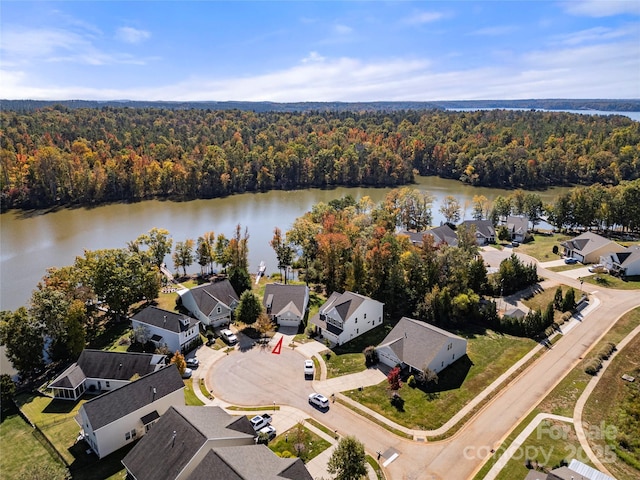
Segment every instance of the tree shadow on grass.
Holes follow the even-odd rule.
[[[425,386],[418,387],[427,395],[431,395],[446,391],[459,389],[466,378],[473,364],[468,355],[465,355],[447,367],[438,374],[438,383],[431,382]]]

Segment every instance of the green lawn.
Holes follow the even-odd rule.
[[[193,389],[193,379],[192,378],[188,379],[183,379],[185,387],[184,392],[185,400],[185,404],[191,406],[203,406],[204,402],[196,395]]]
[[[618,277],[607,274],[594,274],[583,278],[585,282],[602,287],[623,290],[631,290],[640,289],[640,277],[630,277],[626,279],[622,279]]]
[[[549,235],[534,234],[534,241],[525,244],[521,244],[516,250],[520,252],[531,256],[542,262],[545,262],[561,258],[557,254],[553,254],[553,246],[556,244],[561,252],[562,250],[560,243],[570,238],[569,236],[556,234],[548,236]]]
[[[361,353],[354,353],[338,355],[328,350],[323,355],[327,369],[327,378],[331,378],[358,372],[362,371],[366,369],[364,355]]]
[[[471,334],[457,333],[468,338],[468,354],[440,373],[438,384],[428,392],[404,384],[398,392],[404,400],[403,408],[399,409],[391,405],[388,385],[386,381],[374,386],[366,387],[361,391],[355,390],[342,393],[401,425],[410,428],[430,430],[440,427],[464,406],[535,346],[536,342],[530,339],[508,336],[489,331],[484,334]]]
[[[552,267],[548,267],[548,270],[556,272],[561,272],[582,268],[586,265],[584,265],[580,263],[575,263],[577,264],[566,264],[558,266]]]
[[[269,443],[269,448],[280,457],[293,457],[297,456],[302,459],[305,463],[311,460],[331,446],[331,444],[301,424],[298,424],[285,432],[280,433],[276,438]]]

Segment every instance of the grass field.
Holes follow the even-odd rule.
[[[522,244],[518,247],[518,251],[531,256],[542,262],[545,262],[561,258],[557,254],[553,254],[553,246],[557,245],[561,252],[560,242],[564,241],[570,238],[569,236],[555,234],[550,236],[546,235],[535,234],[533,242]]]
[[[602,287],[623,290],[633,290],[640,289],[640,277],[631,277],[624,279],[607,274],[595,274],[582,278],[584,278],[585,282]]]
[[[331,444],[301,424],[298,424],[285,432],[280,433],[275,439],[270,442],[268,446],[273,452],[282,457],[296,456],[302,459],[306,463],[318,455],[331,446]]]
[[[503,335],[488,331],[486,334],[468,334],[468,355],[459,360],[439,374],[439,382],[431,392],[403,385],[398,392],[405,402],[401,410],[392,406],[390,400],[390,392],[386,381],[374,386],[366,387],[361,391],[354,390],[343,393],[374,411],[379,413],[401,425],[410,428],[430,430],[440,427],[464,406],[536,345],[534,340]]]
[[[185,404],[191,406],[203,406],[204,404],[196,394],[193,388],[193,379],[192,378],[188,379],[183,379],[185,387],[184,392],[185,400]]]

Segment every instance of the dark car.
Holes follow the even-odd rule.
[[[566,257],[564,261],[565,264],[574,264],[578,263],[578,260],[574,258],[570,257]]]

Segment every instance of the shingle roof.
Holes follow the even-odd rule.
[[[617,258],[617,263],[622,266],[629,265],[636,262],[640,260],[640,245],[635,245],[628,247],[625,251],[611,254]]]
[[[579,252],[584,256],[610,243],[616,243],[593,232],[586,232],[570,240],[561,243],[565,248]]]
[[[278,457],[263,445],[253,445],[255,433],[246,416],[231,416],[219,407],[199,407],[178,406],[170,408],[154,426],[125,457],[122,462],[137,480],[173,480],[191,461],[200,461],[193,471],[187,478],[191,480],[311,480],[311,477],[300,460],[295,458],[283,459]],[[203,458],[198,452],[204,447],[210,449]],[[237,444],[234,446],[223,446],[224,439]],[[237,446],[238,441],[247,441],[247,445]]]
[[[201,285],[190,290],[196,304],[202,313],[208,315],[219,302],[229,307],[235,302],[240,300],[228,279],[217,281],[217,282]]]
[[[192,318],[185,315],[158,308],[154,306],[149,306],[144,309],[133,316],[132,319],[160,328],[168,330],[172,332],[179,333],[187,330],[195,326],[199,323],[198,320]],[[182,320],[187,318],[189,322],[185,325]]]
[[[434,239],[434,243],[437,244],[445,243],[451,246],[457,246],[458,241],[456,232],[447,225],[443,225],[428,230],[419,232],[401,231],[400,234],[408,236],[412,243],[418,245],[422,245],[424,235],[432,235]]]
[[[453,339],[465,340],[460,337],[437,327],[421,321],[403,317],[394,327],[380,344],[379,346],[386,346],[390,347],[399,359],[406,364],[411,366],[417,369],[421,369],[430,364],[442,347]]]
[[[335,308],[338,314],[343,321],[347,320],[364,301],[368,299],[367,297],[347,291],[341,294],[334,292],[320,309],[321,312],[325,313],[334,308]]]
[[[80,384],[87,378],[94,378],[120,380],[129,380],[136,374],[143,376],[156,370],[156,364],[152,363],[154,355],[145,353],[114,352],[98,350],[84,349],[80,355],[77,361],[61,374],[50,384],[50,388],[74,388]]]
[[[508,230],[513,234],[519,234],[523,235],[527,233],[528,229],[528,220],[526,217],[514,216],[508,216],[506,222]]]
[[[489,220],[465,220],[460,224],[467,226],[475,226],[476,231],[476,235],[479,235],[485,238],[495,237],[495,230],[491,221]]]
[[[269,299],[271,302],[271,309],[270,313],[277,316],[289,311],[300,317],[304,316],[304,311],[305,307],[304,302],[309,288],[305,285],[287,285],[276,283],[266,284],[263,300],[263,304],[266,308]],[[273,297],[269,298],[270,294]]]
[[[84,403],[82,407],[84,409],[94,431],[119,419],[171,393],[184,388],[184,384],[176,366],[171,365],[146,375],[135,381],[116,389],[105,393]]]

